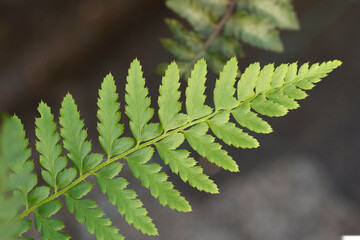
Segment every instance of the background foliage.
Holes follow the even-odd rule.
[[[270,51],[282,52],[284,48],[280,36],[278,29],[285,30],[299,30],[299,25],[298,20],[292,4],[292,0],[257,0],[253,1],[243,0],[213,0],[209,1],[203,0],[167,0],[166,5],[172,10],[190,23],[194,31],[188,30],[177,19],[166,19],[165,21],[174,36],[175,40],[165,38],[161,39],[163,46],[173,54],[179,61],[181,75],[188,76],[191,68],[197,60],[204,57],[207,61],[212,71],[219,73],[223,67],[227,59],[233,56],[243,57],[245,56],[242,45],[243,43]],[[164,68],[167,64],[163,64],[158,67],[158,72],[163,72]]]

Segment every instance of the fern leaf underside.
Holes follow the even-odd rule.
[[[201,59],[195,65],[190,75],[185,93],[185,111],[182,110],[179,88],[179,66],[174,62],[169,65],[163,78],[158,101],[160,123],[149,123],[155,112],[150,106],[150,101],[139,61],[135,59],[130,67],[127,79],[125,111],[130,120],[130,128],[134,138],[121,136],[125,127],[120,122],[120,106],[114,80],[111,75],[106,76],[99,91],[98,108],[98,120],[99,141],[106,155],[91,152],[91,143],[87,138],[87,134],[74,100],[69,93],[64,99],[60,111],[60,135],[49,107],[41,101],[38,109],[41,116],[36,119],[36,149],[40,154],[41,174],[48,186],[35,187],[38,179],[33,172],[34,164],[29,159],[31,155],[22,125],[19,119],[15,116],[6,120],[1,130],[0,141],[0,153],[4,176],[9,176],[9,181],[14,183],[9,189],[1,185],[0,193],[14,192],[13,197],[0,199],[0,210],[5,209],[10,203],[15,204],[14,211],[0,211],[0,235],[4,231],[6,224],[15,224],[7,239],[13,239],[29,229],[31,221],[23,218],[34,212],[34,224],[37,230],[41,231],[42,239],[70,239],[69,235],[63,232],[64,224],[53,216],[64,206],[57,198],[64,195],[66,200],[66,207],[80,223],[85,223],[89,232],[95,234],[97,239],[124,239],[93,200],[84,198],[94,186],[86,181],[87,177],[94,175],[101,191],[125,218],[128,223],[148,235],[157,235],[158,232],[142,203],[133,190],[127,188],[127,180],[119,176],[123,165],[118,160],[126,161],[131,171],[160,203],[176,210],[186,212],[191,211],[191,206],[169,180],[161,165],[149,162],[156,150],[164,163],[185,182],[201,191],[212,193],[219,193],[216,184],[206,175],[188,150],[179,149],[185,140],[200,155],[224,169],[237,172],[239,168],[236,162],[222,147],[222,143],[242,148],[255,148],[260,145],[250,132],[271,133],[272,127],[259,116],[283,116],[290,110],[299,107],[297,101],[306,97],[306,92],[334,69],[342,64],[336,60],[313,65],[305,64],[298,68],[297,64],[283,64],[277,67],[272,64],[262,67],[257,63],[250,65],[238,79],[238,68],[236,58],[232,58],[225,65],[216,82],[214,92],[214,108],[206,105],[204,95],[207,67],[205,60]],[[220,138],[223,143],[215,142],[215,138]],[[231,115],[235,119],[235,123],[231,122]],[[66,149],[66,158],[62,155]]]

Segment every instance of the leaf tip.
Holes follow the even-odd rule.
[[[340,60],[336,60],[338,59],[332,61],[332,62],[334,66],[334,68],[336,68],[342,65],[344,63]]]

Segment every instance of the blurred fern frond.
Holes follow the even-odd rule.
[[[234,56],[241,58],[245,56],[243,49],[243,44],[246,44],[269,51],[282,52],[284,48],[280,36],[279,30],[299,30],[299,23],[295,12],[291,0],[167,0],[166,5],[190,24],[193,30],[189,30],[179,21],[175,19],[165,19],[165,22],[173,34],[174,39],[168,38],[162,38],[161,43],[168,51],[178,59],[178,63],[181,75],[187,79],[195,62],[201,58],[205,58],[208,63],[210,69],[215,73],[219,73],[228,59]],[[163,63],[158,66],[157,71],[162,74],[166,68],[167,64]]]

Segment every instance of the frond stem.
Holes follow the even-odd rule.
[[[237,0],[230,0],[228,3],[228,8],[226,12],[221,19],[216,25],[214,30],[206,41],[202,48],[195,56],[193,60],[189,66],[193,66],[198,59],[204,55],[204,54],[210,46],[213,41],[220,33],[228,19],[230,18],[233,12],[237,2]]]
[[[207,51],[206,50],[211,44],[213,40],[217,37],[224,26],[226,22],[231,16],[233,12],[236,5],[236,0],[230,0],[228,4],[228,8],[226,12],[223,16],[221,20],[217,23],[215,28],[214,30],[207,40],[203,47],[203,51]]]

